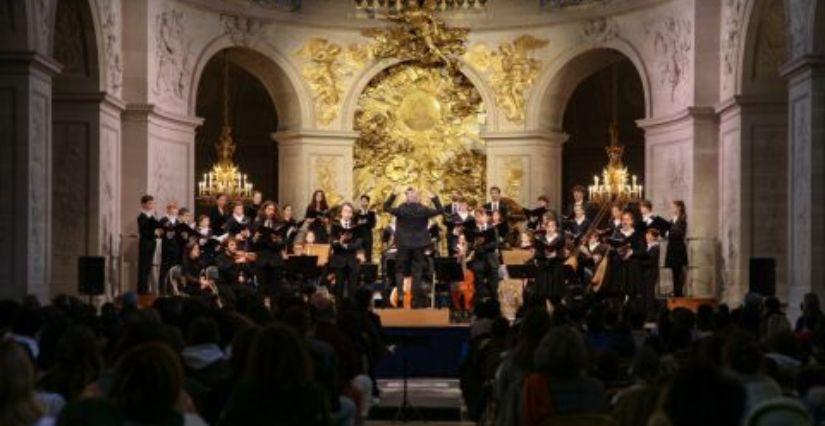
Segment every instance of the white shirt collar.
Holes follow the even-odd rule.
[[[242,223],[246,221],[245,215],[244,217],[243,215],[239,216],[233,215],[233,218],[238,222]]]
[[[650,243],[647,248],[648,251],[655,247],[659,246],[659,243],[655,241],[651,243]]]
[[[175,216],[168,216],[167,214],[167,218],[172,224],[176,224],[177,220],[177,217]]]
[[[581,217],[583,218],[576,218],[574,219],[577,225],[581,225],[586,219],[586,217]]]
[[[149,211],[143,210],[142,213],[143,214],[147,217],[153,217],[154,215],[154,211]]]
[[[626,237],[627,237],[633,234],[636,231],[632,228],[628,230],[622,229],[620,229],[621,234],[622,234]]]

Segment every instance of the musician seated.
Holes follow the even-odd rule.
[[[487,212],[483,208],[475,211],[476,228],[470,230],[472,245],[472,259],[469,263],[469,267],[473,270],[476,284],[476,301],[488,297],[496,299],[498,294],[499,268],[498,236],[495,228],[491,226]]]
[[[475,287],[474,286],[474,278],[471,271],[467,269],[466,264],[469,251],[469,247],[467,239],[464,233],[458,236],[456,248],[456,257],[461,265],[466,279],[462,282],[455,282],[450,284],[450,289],[455,315],[459,321],[468,320],[473,311]]]
[[[226,240],[224,249],[220,255],[216,258],[216,265],[220,273],[222,281],[232,286],[239,284],[242,282],[246,282],[246,278],[252,275],[253,269],[252,265],[257,257],[255,253],[240,249],[239,242],[236,238],[231,237]]]
[[[524,250],[532,250],[533,246],[533,236],[531,232],[527,231],[523,231],[519,233],[519,239],[518,248]]]

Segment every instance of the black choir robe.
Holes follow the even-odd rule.
[[[499,246],[499,237],[496,228],[492,226],[488,226],[484,229],[478,226],[466,231],[466,237],[471,249],[473,258],[469,263],[469,267],[474,271],[476,291],[475,296],[477,302],[486,297],[497,299],[498,293],[498,269],[500,264],[498,248]]]
[[[646,252],[644,238],[640,231],[634,229],[632,233],[626,235],[620,231],[614,233],[608,241],[616,249],[613,253],[611,266],[613,267],[612,280],[612,291],[633,297],[638,296],[643,282],[642,266],[641,259],[645,258]],[[632,250],[632,254],[626,259],[623,255],[628,250]]]
[[[165,285],[167,272],[173,267],[180,264],[182,257],[182,253],[184,246],[181,246],[181,240],[178,234],[178,225],[180,221],[178,217],[172,218],[167,216],[159,220],[159,227],[163,233],[161,237],[161,262],[160,279],[161,289]]]
[[[359,209],[354,216],[355,221],[361,230],[361,236],[363,248],[367,263],[372,263],[373,251],[373,231],[377,223],[375,211],[370,210],[364,211]]]
[[[363,249],[363,239],[362,241],[363,227],[355,224],[355,217],[347,224],[343,221],[338,221],[333,224],[331,232],[331,242],[332,252],[329,265],[335,273],[336,281],[335,293],[339,300],[345,297],[353,298],[358,284],[360,266],[357,257],[358,251]]]
[[[151,273],[156,247],[156,240],[157,236],[156,231],[160,225],[158,220],[152,215],[142,212],[137,218],[139,237],[138,277],[138,292],[142,294],[149,292],[148,284],[148,280]]]
[[[230,218],[232,214],[230,210],[225,207],[222,212],[216,205],[210,211],[208,215],[210,219],[210,228],[217,234],[224,233],[225,231],[224,227],[226,223]]]
[[[500,199],[497,203],[497,210],[501,214],[502,220],[506,220],[508,213],[508,208],[506,204]],[[492,213],[494,209],[493,208],[493,201],[487,203],[483,205],[484,210],[488,212],[488,213]]]
[[[313,232],[316,238],[316,243],[325,244],[330,242],[330,237],[324,222],[328,215],[330,209],[324,210],[316,209],[312,203],[307,208],[305,215],[304,220],[313,219],[308,228],[308,230]]]
[[[538,207],[534,209],[523,208],[523,212],[527,219],[527,229],[534,231],[541,225],[542,219],[547,212],[548,211],[547,207]]]
[[[558,232],[554,235],[550,235],[545,232],[534,239],[533,244],[535,251],[536,277],[535,288],[538,295],[543,298],[549,298],[553,300],[558,300],[564,297],[565,292],[564,271],[563,267],[565,239],[563,233]]]
[[[645,311],[648,318],[655,318],[656,312],[655,301],[659,278],[659,270],[660,248],[658,243],[649,244],[640,260],[642,268],[643,282],[643,286],[641,289],[641,295]]]
[[[233,215],[224,223],[223,231],[227,233],[231,236],[234,236],[250,228],[250,223],[249,219],[245,216],[238,218]]]
[[[467,213],[467,215],[463,217],[457,213],[455,214],[445,214],[444,218],[444,222],[446,229],[446,235],[449,255],[454,256],[457,251],[458,234],[475,229],[476,225],[473,215]]]

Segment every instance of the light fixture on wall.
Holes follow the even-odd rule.
[[[226,52],[224,52],[223,87],[223,121],[219,138],[215,146],[217,153],[217,161],[212,167],[210,171],[203,174],[203,178],[198,184],[198,199],[209,201],[219,194],[224,194],[233,199],[250,199],[254,188],[246,174],[241,173],[239,167],[234,163],[233,159],[236,148],[232,135],[232,129],[229,123],[229,107],[228,61]]]
[[[618,109],[618,90],[617,65],[614,64],[612,74],[613,109],[612,113],[613,117],[609,130],[610,136],[610,144],[605,148],[609,161],[607,166],[603,169],[601,179],[598,175],[594,175],[593,184],[588,187],[589,198],[594,203],[608,203],[614,201],[634,201],[643,199],[643,187],[635,174],[631,175],[622,162],[624,147],[619,140]]]

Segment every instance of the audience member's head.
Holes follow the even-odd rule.
[[[552,377],[574,377],[582,373],[588,364],[588,352],[581,334],[573,328],[565,326],[557,326],[550,329],[540,343],[535,354],[535,362],[536,370]]]
[[[159,342],[152,342],[136,346],[123,353],[115,367],[112,385],[109,396],[127,419],[131,421],[152,424],[157,424],[179,416],[178,407],[182,397],[183,371],[178,355],[167,345]]]
[[[251,386],[258,392],[270,392],[279,393],[287,391],[293,387],[304,385],[312,379],[312,365],[308,353],[300,336],[286,325],[270,325],[258,331],[253,340],[249,353],[247,365],[244,376]]]
[[[744,413],[746,399],[744,387],[737,381],[723,374],[719,369],[708,363],[694,363],[677,373],[663,394],[660,402],[662,411],[671,426],[722,425],[739,425]]]
[[[34,389],[34,371],[30,358],[25,349],[13,341],[0,339],[0,424],[7,426],[31,426],[40,419],[44,412],[42,408],[35,398]]]

